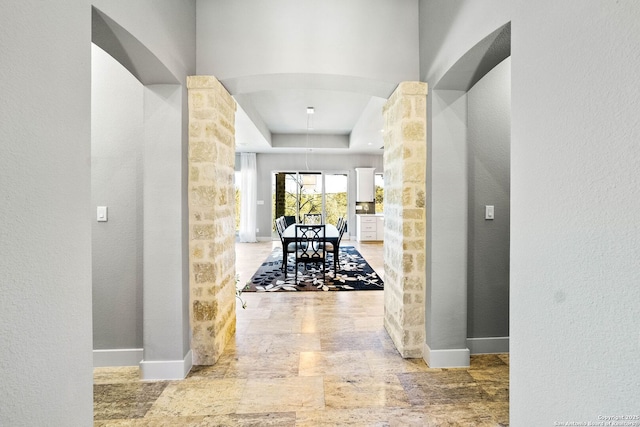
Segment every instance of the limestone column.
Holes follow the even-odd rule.
[[[187,79],[189,95],[189,182],[188,186],[189,204],[190,260],[190,313],[192,333],[191,346],[195,365],[213,365],[222,353],[226,344],[235,332],[235,196],[233,183],[235,156],[235,101],[217,79],[211,76],[194,76]]]
[[[426,237],[425,232],[426,217],[425,212],[426,168],[426,106],[427,84],[420,82],[401,82],[383,108],[385,126],[384,135],[385,209],[384,254],[385,283],[384,298],[384,325],[401,355],[406,358],[421,358],[425,334],[424,310]]]

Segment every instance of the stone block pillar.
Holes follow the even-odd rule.
[[[427,84],[420,82],[401,82],[383,108],[385,126],[384,133],[385,209],[384,256],[385,281],[384,300],[385,311],[384,318],[385,327],[401,355],[406,358],[420,358],[422,354],[425,332],[424,300],[425,292],[426,215],[425,206],[426,176],[426,106]]]
[[[235,156],[235,119],[236,103],[216,78],[211,76],[188,76],[187,84],[189,95],[189,174],[188,193],[189,197],[190,269],[190,314],[192,334],[191,344],[194,365],[210,365],[215,363],[222,353],[226,344],[235,332],[235,196],[233,183]]]

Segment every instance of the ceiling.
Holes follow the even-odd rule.
[[[353,77],[313,74],[279,74],[229,79],[222,82],[238,102],[238,109],[236,121],[236,152],[269,152],[290,153],[310,151],[329,153],[354,153],[381,154],[383,146],[383,122],[382,111],[384,104],[395,88],[395,84],[376,80]],[[468,90],[483,76],[497,64],[510,55],[510,24],[506,24],[489,35],[455,63],[438,84],[437,89]],[[307,107],[314,107],[314,115],[307,114]]]
[[[309,151],[329,153],[371,153],[380,154],[383,145],[382,132],[383,125],[382,110],[386,98],[348,90],[337,90],[333,88],[303,88],[294,86],[254,91],[247,93],[236,93],[234,97],[239,105],[236,115],[236,152],[281,153],[291,153]],[[308,107],[313,107],[315,113],[307,114]]]
[[[399,82],[419,80],[419,1],[359,0],[340,1],[286,0],[281,1],[245,0],[241,2],[204,0],[197,2],[196,19],[196,71],[198,75],[213,75],[218,79],[237,102],[236,137],[236,151],[253,152],[296,153],[310,150],[329,153],[354,153],[381,154],[383,118],[382,109],[387,98],[393,93]],[[313,107],[315,112],[312,117],[307,116],[307,107]]]

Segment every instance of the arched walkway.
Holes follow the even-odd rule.
[[[427,215],[428,219],[427,232],[426,290],[424,299],[426,332],[423,357],[431,367],[469,366],[469,351],[467,340],[468,272],[468,192],[467,113],[466,92],[488,72],[510,55],[510,22],[493,32],[479,42],[458,60],[443,76],[438,82],[431,82],[427,106]]]
[[[183,378],[193,365],[189,342],[190,333],[189,326],[187,240],[185,229],[183,186],[184,180],[183,165],[182,122],[183,89],[178,80],[157,57],[130,33],[98,9],[92,8],[92,42],[111,55],[144,85],[144,101],[143,124],[144,128],[143,155],[143,305],[142,312],[143,358],[140,364],[143,379],[173,379]],[[121,349],[114,349],[113,354],[105,357],[116,357]]]

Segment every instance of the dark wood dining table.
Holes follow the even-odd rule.
[[[334,273],[336,270],[338,257],[339,255],[339,239],[340,235],[336,226],[332,224],[325,224],[325,240],[332,245],[333,249]],[[283,261],[285,273],[287,268],[288,250],[289,243],[294,243],[296,239],[296,233],[295,228],[296,224],[290,224],[284,231],[282,235],[283,245]]]

